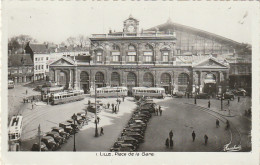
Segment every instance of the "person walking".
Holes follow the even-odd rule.
[[[97,124],[99,124],[100,118],[101,117],[97,116]]]
[[[112,106],[112,115],[115,111],[113,107]]]
[[[103,135],[104,135],[103,128],[102,126],[100,129],[100,136]]]
[[[169,133],[169,136],[171,140],[173,137],[173,132],[172,129]]]
[[[166,147],[168,148],[169,146],[169,138],[167,138],[165,142]]]
[[[124,102],[125,97],[124,95],[122,99],[123,101]]]
[[[207,145],[208,140],[208,136],[206,134],[204,135],[205,145]]]
[[[32,111],[34,108],[34,103],[32,101]]]
[[[162,116],[162,110],[161,109],[159,110],[160,116]]]
[[[114,103],[111,104],[113,105],[111,105],[114,110]]]
[[[107,106],[109,110],[110,107],[110,103],[108,101]]]
[[[194,143],[196,135],[194,131],[192,133],[192,137]]]
[[[240,96],[238,96],[238,102],[240,102]]]
[[[26,88],[26,96],[28,92]]]
[[[170,139],[170,148],[173,148],[173,141],[174,140]]]
[[[117,112],[117,107],[115,105],[114,110],[116,114]]]
[[[210,108],[211,104],[209,99],[208,104],[208,108]]]
[[[195,95],[194,100],[194,104],[197,104],[196,97]]]
[[[220,127],[219,126],[219,121],[220,120],[216,119],[216,128]]]
[[[228,99],[227,106],[231,105],[230,104],[230,99]]]
[[[88,99],[88,105],[92,104],[91,103],[90,99],[89,101]]]

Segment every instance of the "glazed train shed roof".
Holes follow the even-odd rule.
[[[239,46],[242,44],[238,42],[224,37],[219,35],[202,30],[188,26],[175,23],[170,20],[169,19],[166,23],[153,27],[149,29],[147,29],[148,31],[153,30],[159,29],[157,30],[162,31],[166,31],[172,29],[172,30],[185,31],[192,33],[208,38],[213,38],[220,41],[225,42],[228,44],[230,44],[235,46]],[[178,38],[177,39],[178,41]]]

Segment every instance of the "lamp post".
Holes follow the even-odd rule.
[[[77,119],[77,115],[76,117],[75,112],[72,117],[72,118],[74,122],[74,144],[73,151],[76,152],[75,139],[76,129],[75,124],[75,120]]]
[[[97,112],[96,99],[96,79],[95,81],[95,85],[94,83],[95,87],[95,137],[98,137],[98,133],[97,122]]]

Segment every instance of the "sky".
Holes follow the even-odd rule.
[[[107,2],[93,1],[70,2],[60,1],[56,2],[48,1],[5,1],[6,3],[2,5],[5,10],[5,15],[9,37],[22,34],[30,35],[40,42],[48,41],[49,42],[60,43],[71,36],[77,36],[81,34],[88,36],[92,34],[108,33],[109,29],[117,31],[122,31],[123,27],[123,21],[127,19],[130,14],[140,21],[140,29],[147,29],[164,23],[170,18],[174,22],[203,30],[217,34],[239,42],[251,43],[251,30],[252,16],[254,16],[255,8],[253,3],[239,2],[209,2],[170,2],[158,1],[154,2],[150,1],[137,2],[115,2],[111,1]]]

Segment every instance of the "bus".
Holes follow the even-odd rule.
[[[13,89],[14,87],[14,81],[10,80],[8,80],[8,89]]]
[[[160,98],[164,98],[165,96],[165,90],[164,88],[154,87],[133,87],[132,89],[133,97],[136,97],[134,98],[139,99],[141,97],[149,97]]]
[[[50,101],[52,105],[62,104],[70,102],[83,100],[85,98],[84,91],[82,90],[70,90],[72,91],[67,91],[55,93],[51,94],[51,98]]]
[[[128,91],[127,87],[103,87],[101,88],[96,88],[96,96],[99,97],[105,97],[103,98],[110,97],[124,97],[122,96],[126,97],[128,92]],[[95,90],[93,91],[92,89],[91,94],[91,96],[95,96]]]
[[[42,101],[48,101],[48,97],[50,99],[52,94],[56,93],[61,92],[65,89],[64,88],[63,86],[55,86],[53,87],[48,87],[42,88]]]
[[[11,119],[9,126],[9,130],[8,135],[10,143],[11,142],[15,142],[16,140],[16,142],[20,140],[22,132],[22,123],[23,117],[20,115],[16,115],[18,116],[13,116]]]

